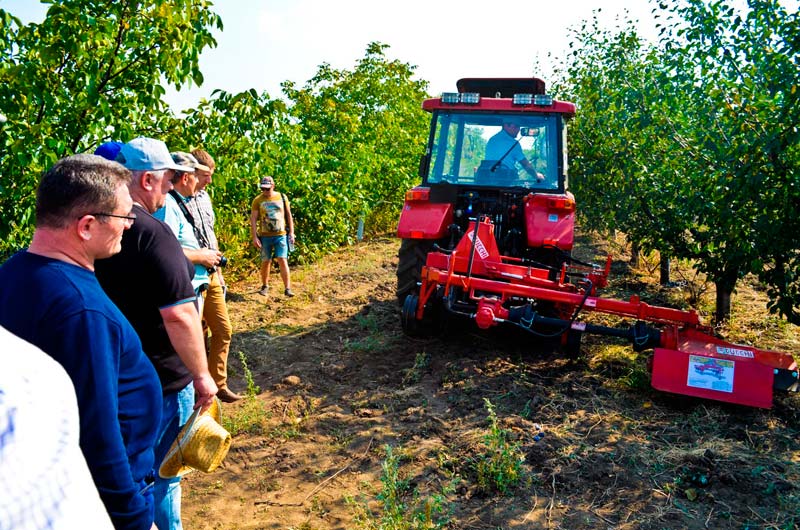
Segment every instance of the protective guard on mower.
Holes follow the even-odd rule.
[[[576,202],[567,189],[566,121],[575,114],[575,104],[553,100],[545,91],[545,82],[536,78],[494,79],[459,79],[458,92],[423,101],[423,108],[433,114],[427,150],[420,164],[421,185],[407,192],[397,231],[402,241],[399,256],[397,295],[402,307],[402,330],[412,336],[435,329],[443,316],[467,317],[483,330],[502,324],[524,330],[539,340],[557,339],[565,353],[577,354],[584,332],[627,339],[636,351],[653,350],[651,380],[654,388],[669,392],[764,408],[772,407],[773,389],[798,391],[798,366],[792,355],[728,343],[717,338],[709,327],[702,325],[696,312],[647,305],[634,296],[626,302],[597,297],[597,290],[606,286],[612,258],[601,267],[572,259]],[[579,319],[582,313],[596,311],[636,319],[627,329],[595,325]],[[494,136],[517,134],[503,139],[507,148],[500,151],[488,145]]]

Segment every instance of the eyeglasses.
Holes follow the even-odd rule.
[[[132,213],[129,215],[122,215],[107,213],[90,213],[86,215],[91,215],[97,217],[101,216],[112,217],[123,219],[127,220],[131,225],[137,218],[136,214]]]

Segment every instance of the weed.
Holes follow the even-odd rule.
[[[315,495],[311,500],[311,505],[308,509],[309,515],[314,515],[320,518],[324,518],[324,517],[329,511],[325,506],[325,504]]]
[[[632,390],[645,391],[649,390],[650,386],[650,376],[645,363],[637,363],[629,366],[626,374],[620,378],[620,382],[625,386]]]
[[[532,401],[533,400],[527,400],[522,410],[519,415],[523,418],[525,419],[529,419],[532,413],[532,411],[530,405]]]
[[[347,340],[346,343],[349,349],[354,352],[361,353],[369,353],[371,352],[376,353],[382,350],[383,344],[379,334],[372,334],[374,335],[369,335],[358,340]]]
[[[385,449],[386,457],[382,464],[381,489],[378,493],[376,499],[380,508],[377,514],[370,509],[366,499],[357,500],[349,496],[344,499],[354,512],[354,522],[358,528],[366,530],[430,530],[445,529],[450,523],[451,509],[445,497],[453,490],[452,485],[429,497],[422,497],[416,489],[411,487],[408,480],[402,478],[399,469],[400,456],[393,451],[391,446],[386,445]]]
[[[245,354],[240,351],[238,356],[243,368],[244,375],[247,382],[247,389],[245,393],[245,397],[239,407],[234,409],[233,413],[223,418],[223,426],[234,436],[241,433],[248,433],[257,434],[262,432],[269,415],[257,397],[260,389],[255,383],[251,372],[248,366]]]
[[[484,402],[488,412],[488,417],[490,425],[489,432],[483,436],[483,452],[477,455],[470,460],[477,477],[477,484],[480,489],[490,492],[508,493],[525,479],[525,473],[523,468],[524,456],[520,449],[519,444],[510,441],[510,432],[499,426],[493,404],[485,397]]]
[[[289,440],[299,438],[302,434],[297,424],[285,423],[281,425],[273,428],[267,435],[272,439],[278,439]]]
[[[368,314],[366,315],[359,314],[355,315],[356,322],[360,328],[366,330],[372,334],[380,332],[382,323],[378,321],[378,320],[374,314]]]
[[[242,365],[243,369],[244,376],[247,383],[247,387],[246,394],[249,397],[254,397],[260,393],[260,388],[255,384],[252,373],[247,363],[246,355],[240,350],[237,355]]]
[[[414,365],[406,371],[402,381],[404,385],[411,383],[411,384],[419,382],[422,376],[423,371],[430,365],[430,355],[424,352],[418,352],[415,358]]]
[[[332,445],[337,448],[344,449],[349,446],[354,439],[356,435],[348,432],[340,428],[335,428],[329,433],[332,439],[331,444]]]

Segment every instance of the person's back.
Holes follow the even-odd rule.
[[[113,527],[99,496],[79,446],[79,415],[74,389],[69,377],[61,366],[38,348],[0,327],[0,398],[0,530],[33,530],[81,528],[109,530]]]
[[[161,140],[139,137],[121,146],[118,158],[131,172],[128,188],[132,199],[136,223],[121,239],[122,251],[116,256],[97,262],[96,271],[101,284],[120,308],[131,320],[145,347],[145,352],[155,366],[161,380],[163,405],[155,450],[156,461],[162,461],[177,434],[191,415],[193,408],[209,408],[218,390],[208,371],[199,314],[195,305],[196,296],[191,283],[191,274],[194,270],[169,227],[151,215],[164,205],[166,195],[172,188],[171,178],[175,171],[190,171],[194,168],[174,163],[165,144]],[[178,530],[182,528],[180,516],[180,477],[165,478],[156,475],[153,490],[155,505],[155,522],[160,530]]]

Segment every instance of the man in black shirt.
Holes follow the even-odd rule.
[[[108,259],[96,261],[96,275],[102,287],[131,323],[142,341],[143,349],[154,365],[161,381],[164,405],[161,428],[155,451],[156,468],[195,407],[209,407],[218,389],[208,370],[200,318],[195,305],[195,293],[190,281],[194,268],[186,258],[177,240],[168,226],[152,217],[152,213],[164,204],[166,195],[172,187],[171,179],[174,171],[193,171],[188,167],[175,164],[164,142],[148,138],[137,138],[122,146],[116,159],[132,172],[129,188],[136,220],[132,228],[125,232],[120,253]],[[180,528],[180,478],[164,479],[156,477],[154,492],[156,507],[155,524],[162,530]]]

